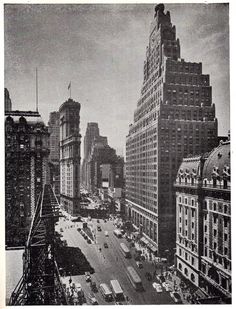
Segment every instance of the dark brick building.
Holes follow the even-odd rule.
[[[49,133],[38,112],[10,111],[5,113],[5,207],[6,229],[6,244],[10,246],[24,245],[28,234],[28,230],[36,204],[39,195],[44,185],[47,181],[48,171],[48,163],[49,147],[48,145]]]

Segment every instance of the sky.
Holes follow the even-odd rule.
[[[69,98],[68,86],[71,80],[72,88],[72,98],[81,103],[81,133],[83,139],[88,122],[99,122],[100,134],[108,137],[109,145],[118,150],[118,154],[124,154],[125,138],[128,133],[129,124],[133,122],[133,115],[140,93],[143,80],[143,66],[146,48],[148,41],[150,24],[154,15],[154,4],[80,4],[74,5],[62,4],[43,5],[7,4],[4,10],[4,37],[5,45],[4,52],[5,56],[4,61],[5,68],[4,81],[5,87],[9,90],[14,110],[35,110],[35,68],[38,67],[39,93],[39,112],[47,124],[50,112],[58,110],[61,104]],[[170,11],[172,22],[176,27],[177,36],[180,40],[181,52],[181,58],[193,62],[202,62],[203,74],[210,74],[210,82],[212,86],[213,102],[216,106],[216,116],[218,120],[218,135],[227,135],[229,128],[230,106],[229,83],[229,26],[228,5],[219,4],[165,4],[165,9]]]

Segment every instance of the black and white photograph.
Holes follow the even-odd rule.
[[[4,60],[4,119],[3,124],[4,196],[1,206],[4,210],[3,229],[5,264],[5,293],[0,295],[5,306],[96,305],[201,305],[232,304],[231,158],[229,34],[231,30],[229,22],[231,3],[207,1],[200,3],[153,2],[114,3],[70,2],[51,3],[44,1],[22,3],[6,1],[3,6]]]

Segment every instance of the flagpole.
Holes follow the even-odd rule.
[[[71,98],[71,89],[72,83],[70,81],[70,100]]]

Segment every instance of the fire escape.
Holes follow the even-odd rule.
[[[23,274],[20,280],[12,294],[8,305],[66,305],[67,301],[65,293],[61,283],[57,264],[55,260],[54,245],[55,224],[59,217],[59,205],[51,186],[46,184],[43,189],[39,197],[32,221],[24,254],[23,253],[24,265]]]

